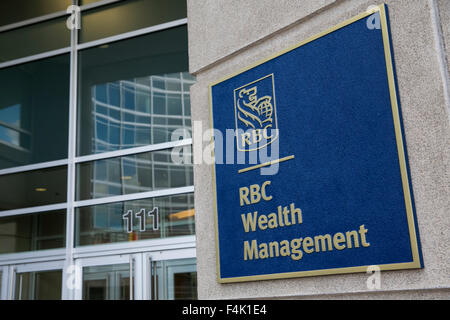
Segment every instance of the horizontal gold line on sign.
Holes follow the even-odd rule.
[[[239,174],[242,173],[257,169],[260,169],[258,168],[269,166],[273,164],[279,163],[293,159],[296,156],[292,155],[280,159],[274,160],[264,163],[250,167],[242,169],[238,171]]]

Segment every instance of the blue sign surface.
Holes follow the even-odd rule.
[[[366,272],[368,266],[377,265],[382,270],[421,268],[422,264],[399,107],[389,33],[386,7],[382,5],[371,12],[366,12],[254,66],[210,85],[212,121],[215,132],[215,165],[216,229],[218,278],[220,282],[230,282],[357,272]],[[226,137],[230,129],[235,133],[231,142]]]

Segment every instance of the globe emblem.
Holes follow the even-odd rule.
[[[265,116],[266,119],[268,119],[272,118],[273,111],[273,107],[271,103],[270,102],[270,97],[266,99],[265,99],[259,104],[258,108],[258,112],[260,116]]]

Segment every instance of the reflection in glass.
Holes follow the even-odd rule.
[[[119,157],[83,163],[77,166],[78,174],[78,185],[77,200],[82,200],[117,195],[131,194],[133,193],[150,191],[160,189],[181,187],[193,185],[192,161],[187,164],[177,164],[172,161],[171,153],[174,149],[167,149],[165,150],[143,153],[130,156]],[[191,159],[191,145],[180,148],[180,157]]]
[[[82,14],[80,37],[81,42],[87,42],[155,25],[179,19],[186,18],[187,14],[186,4],[186,0],[128,0],[117,3],[96,9],[89,10]],[[82,0],[81,4],[83,5],[95,2],[95,0]]]
[[[152,279],[156,282],[156,286],[152,286],[152,300],[190,300],[197,299],[197,285],[196,258],[192,259],[185,259],[161,261],[157,261],[154,267],[155,273],[152,274]]]
[[[61,248],[65,247],[66,219],[66,211],[50,211],[52,212],[35,213],[33,214],[8,216],[0,218],[0,254],[49,249]]]
[[[178,27],[167,30],[86,50],[80,51],[81,96],[79,108],[79,134],[78,155],[85,155],[166,142],[171,141],[171,133],[178,128],[190,129],[191,125],[189,88],[194,82],[194,78],[187,72],[188,66],[187,41],[186,27]]]
[[[83,300],[130,300],[130,268],[129,264],[116,264],[118,265],[95,266],[83,268]]]
[[[194,224],[194,199],[193,194],[183,194],[178,195],[122,202],[77,208],[76,211],[76,218],[75,245],[78,246],[120,242],[188,235],[195,235]],[[132,233],[127,233],[127,225],[129,216],[124,217],[130,210],[133,218],[132,223]],[[141,231],[141,223],[140,212],[145,212],[145,226],[144,231]],[[148,215],[154,208],[158,208],[158,215]]]
[[[0,169],[62,159],[67,158],[69,86],[69,54],[58,56],[5,68],[0,70]]]
[[[67,198],[67,166],[61,166],[49,168],[22,172],[4,175],[0,175],[0,211],[21,208],[59,203],[65,202]]]
[[[61,300],[62,280],[62,270],[55,270],[53,271],[45,271],[21,273],[16,274],[15,285],[15,300]]]

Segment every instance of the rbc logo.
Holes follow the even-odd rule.
[[[234,90],[234,98],[235,108],[237,147],[238,151],[252,151],[260,149],[270,144],[278,138],[278,131],[277,125],[274,82],[274,76],[271,74],[238,88]]]

